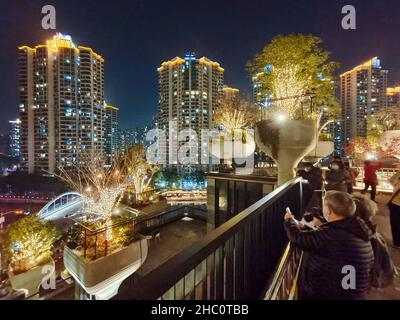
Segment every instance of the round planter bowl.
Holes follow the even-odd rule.
[[[228,136],[224,139],[220,137],[212,140],[211,144],[210,149],[211,154],[220,159],[226,160],[230,160],[233,158],[246,158],[250,156],[254,153],[255,149],[255,141],[251,136],[244,144],[241,137],[236,137],[232,141],[231,135]]]
[[[334,143],[331,141],[318,141],[316,147],[310,152],[305,156],[308,158],[312,158],[316,162],[323,158],[324,158],[333,153],[334,149]]]
[[[242,131],[235,132],[233,140],[231,134],[226,134],[223,138],[221,137],[212,140],[210,147],[211,154],[221,160],[222,159],[224,163],[230,162],[245,163],[246,159],[253,156],[255,149],[256,145],[254,140],[252,136],[248,134],[247,137],[247,141],[243,143],[242,136]],[[247,168],[247,166],[241,167],[239,166],[235,168],[235,173],[238,174],[247,175],[252,173],[255,165],[251,165],[251,168]]]
[[[316,147],[316,142],[317,130],[314,120],[309,120],[291,120],[279,121],[265,120],[261,121],[256,124],[255,137],[256,142],[260,149],[276,161],[278,169],[278,187],[295,177],[295,169],[300,161]]]

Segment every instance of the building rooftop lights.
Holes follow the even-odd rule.
[[[398,87],[387,88],[387,95],[392,96],[396,94],[400,94],[400,86]]]
[[[371,67],[372,66],[376,68],[380,68],[380,60],[377,58],[379,57],[373,57],[373,58],[363,63],[358,66],[354,67],[353,69],[346,72],[340,75],[340,77],[342,77],[352,73],[355,72],[359,71],[365,68]]]

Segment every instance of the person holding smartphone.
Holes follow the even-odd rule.
[[[327,191],[323,201],[323,215],[327,222],[321,224],[317,230],[306,230],[294,217],[289,208],[286,211],[284,225],[288,239],[296,246],[304,251],[302,266],[300,272],[299,298],[303,300],[351,300],[366,299],[370,286],[370,273],[374,259],[373,250],[371,244],[372,233],[363,220],[355,216],[356,205],[348,193],[337,191]],[[342,270],[349,266],[353,267],[356,274],[354,288],[344,288],[341,283],[345,275]]]

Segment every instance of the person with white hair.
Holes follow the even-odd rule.
[[[289,211],[286,212],[284,226],[289,240],[296,246],[304,251],[304,258],[300,273],[299,298],[303,300],[353,300],[366,299],[370,286],[370,274],[374,259],[374,255],[371,243],[372,231],[361,218],[355,216],[356,206],[349,193],[338,191],[328,191],[323,200],[323,216],[328,221],[315,230],[305,230]],[[344,287],[343,282],[347,268],[352,268],[354,272],[354,287]]]

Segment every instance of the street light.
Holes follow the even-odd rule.
[[[281,123],[287,120],[287,116],[284,114],[279,114],[276,116],[276,120]]]
[[[17,214],[22,214],[23,212],[23,210],[21,209],[18,209],[14,210],[8,211],[4,213],[1,213],[0,216],[0,231],[4,230],[3,229],[3,225],[5,221],[5,217],[4,216],[12,213]]]

